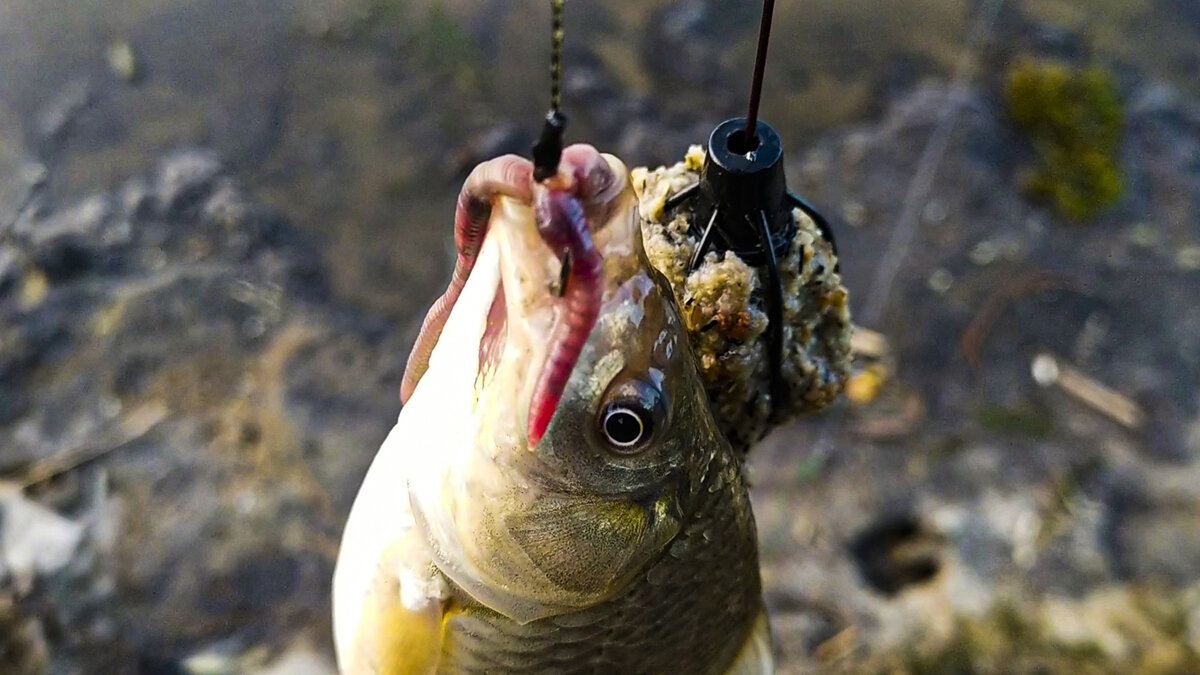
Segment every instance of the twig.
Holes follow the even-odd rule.
[[[947,149],[961,103],[974,72],[973,61],[973,49],[989,34],[1004,0],[985,0],[960,55],[946,104],[939,113],[936,125],[918,161],[917,167],[901,208],[900,216],[892,230],[867,296],[866,304],[861,315],[865,324],[878,326],[882,319],[895,278],[901,268],[916,232],[917,215],[925,203],[934,181],[940,163]]]
[[[21,490],[43,483],[95,461],[119,449],[144,436],[167,417],[167,407],[161,403],[157,402],[141,406],[125,417],[121,424],[119,436],[114,442],[102,445],[78,447],[62,451],[49,458],[35,463],[20,477],[10,482]]]
[[[1064,363],[1049,352],[1043,352],[1035,357],[1031,365],[1032,376],[1038,384],[1045,387],[1057,385],[1072,397],[1129,429],[1138,429],[1145,423],[1146,415],[1143,410],[1135,401]]]
[[[1041,271],[1014,280],[989,297],[964,331],[960,339],[960,349],[972,369],[978,372],[981,368],[981,353],[983,344],[990,329],[1008,307],[1019,298],[1052,290],[1077,288],[1082,285],[1072,278],[1052,272]]]
[[[882,359],[890,355],[891,350],[887,337],[882,333],[857,325],[852,325],[851,350],[854,355]]]

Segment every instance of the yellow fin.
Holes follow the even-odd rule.
[[[355,640],[352,657],[342,675],[432,675],[436,672],[440,658],[443,636],[443,604],[432,600],[424,609],[416,610],[407,609],[401,601],[399,580],[380,576],[364,604],[359,633]]]

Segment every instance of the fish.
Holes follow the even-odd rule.
[[[346,524],[333,579],[334,646],[342,675],[514,673],[671,673],[748,675],[773,672],[770,635],[762,598],[755,526],[742,461],[717,429],[670,286],[647,260],[627,169],[620,160],[581,143],[564,149],[557,175],[537,183],[528,160],[510,155],[483,162],[469,176],[456,204],[455,230],[458,258],[449,288],[427,315],[405,372],[400,415],[368,470]]]

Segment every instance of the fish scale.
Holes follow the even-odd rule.
[[[471,674],[534,673],[724,673],[745,639],[730,639],[730,632],[740,630],[747,634],[762,606],[754,524],[741,465],[726,448],[715,455],[708,478],[697,492],[697,508],[673,544],[645,574],[639,576],[622,593],[607,602],[568,614],[540,619],[523,625],[475,603],[463,604],[446,618],[446,636],[439,673]],[[709,484],[724,484],[726,489],[708,490]],[[660,615],[668,607],[672,616]]]

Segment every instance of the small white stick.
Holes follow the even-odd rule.
[[[1129,429],[1138,429],[1145,423],[1146,415],[1143,409],[1133,400],[1075,369],[1063,363],[1053,355],[1048,353],[1041,353],[1034,358],[1031,365],[1031,375],[1039,385],[1045,387],[1057,385],[1071,396]]]

